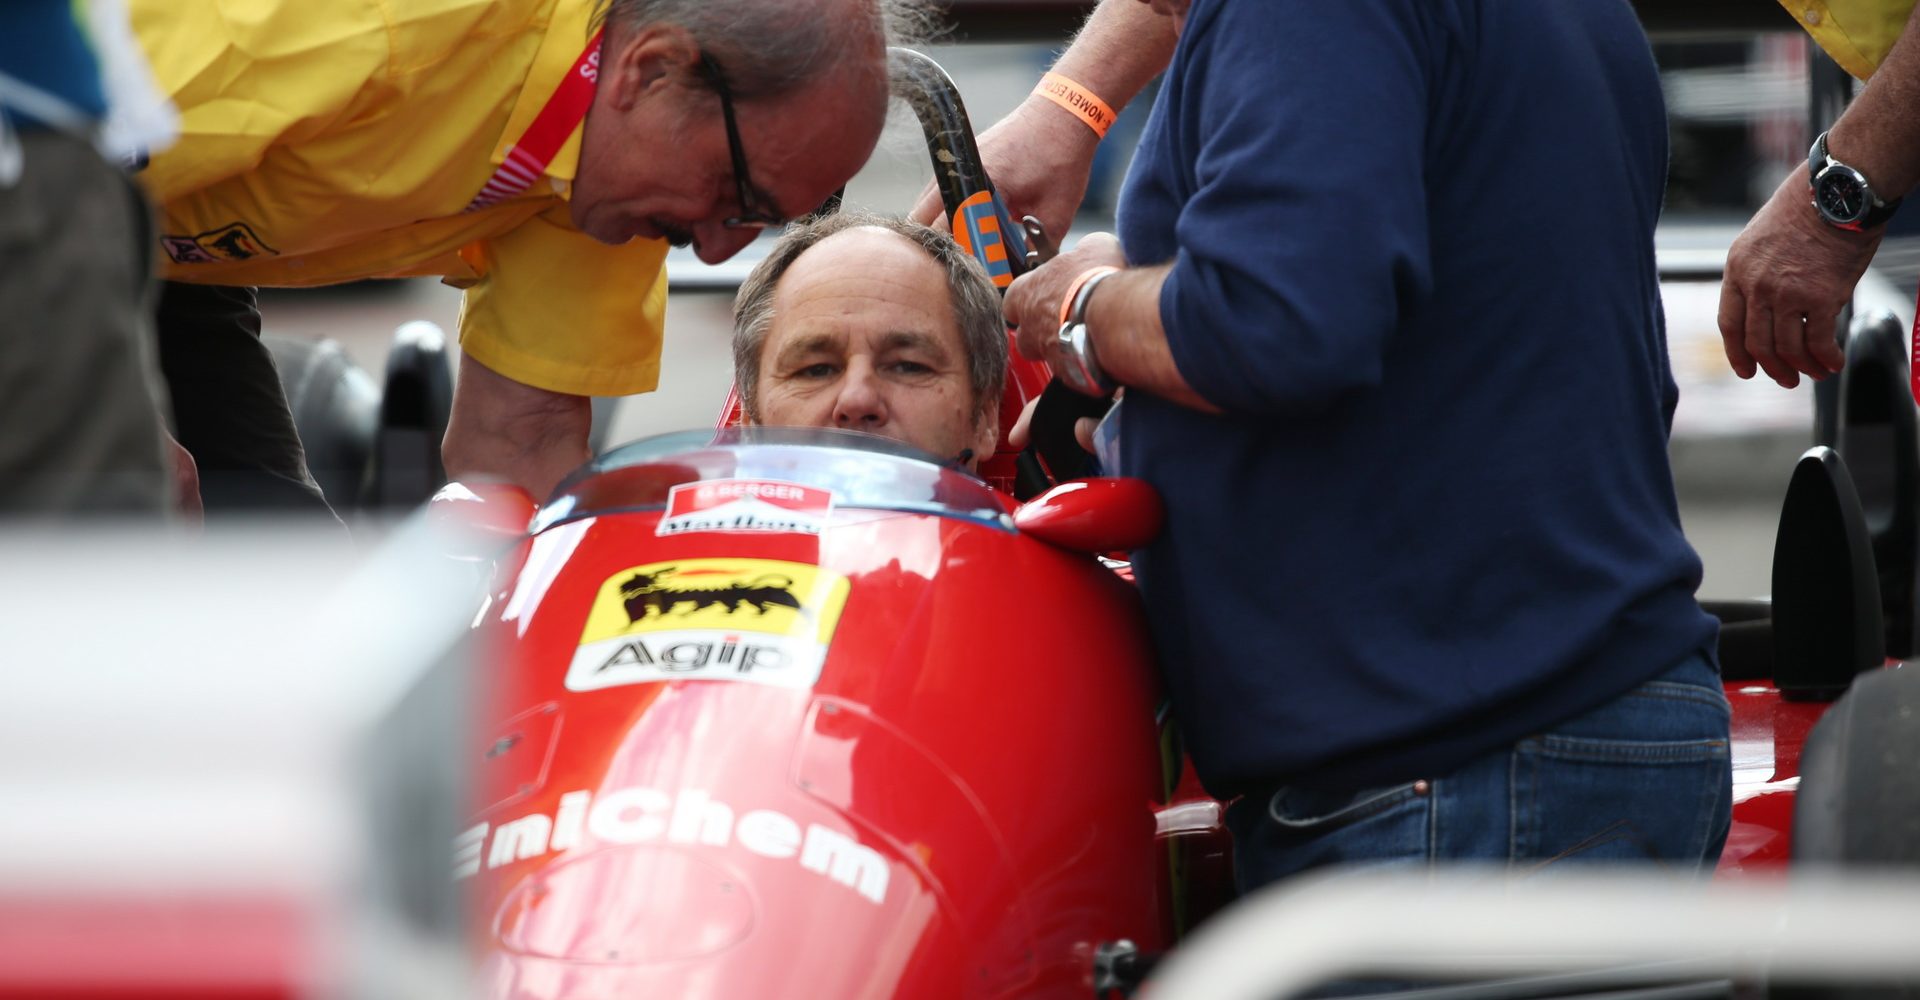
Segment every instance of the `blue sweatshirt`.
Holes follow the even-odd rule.
[[[1178,371],[1226,415],[1214,417],[1131,390],[1120,419],[1123,471],[1152,481],[1168,504],[1167,530],[1136,566],[1175,708],[1201,779],[1218,795],[1280,781],[1347,788],[1433,776],[1606,702],[1712,644],[1717,626],[1694,602],[1701,564],[1682,536],[1665,445],[1677,392],[1669,371],[1653,244],[1668,155],[1664,108],[1650,49],[1626,0],[1196,0],[1122,195],[1119,235],[1134,265],[1173,264],[1159,304]]]
[[[105,114],[106,106],[96,58],[76,20],[73,0],[0,0],[0,72],[63,101],[78,112],[95,119]],[[27,127],[38,124],[31,116],[5,106],[0,98],[0,115]]]

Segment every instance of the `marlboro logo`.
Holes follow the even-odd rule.
[[[830,491],[784,481],[735,479],[698,482],[673,487],[669,495],[667,509],[658,525],[657,534],[662,536],[699,531],[738,532],[763,532],[821,534],[831,513],[833,496]]]

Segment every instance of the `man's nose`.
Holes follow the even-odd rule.
[[[874,432],[887,422],[888,416],[885,400],[872,367],[857,361],[846,373],[835,399],[833,418],[837,428]]]
[[[759,234],[758,230],[748,230],[730,229],[715,220],[696,224],[693,228],[696,256],[706,264],[718,264],[730,258],[754,240]]]

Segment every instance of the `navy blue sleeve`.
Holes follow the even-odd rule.
[[[1192,192],[1177,218],[1177,253],[1159,303],[1176,367],[1201,396],[1230,411],[1269,413],[1322,409],[1347,391],[1379,385],[1385,348],[1405,302],[1431,287],[1423,165],[1427,110],[1427,24],[1417,0],[1257,1],[1198,6],[1186,42],[1205,51],[1172,86],[1169,127],[1190,157]]]

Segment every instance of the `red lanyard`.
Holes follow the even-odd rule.
[[[1920,301],[1916,301],[1916,317],[1910,341],[1910,388],[1916,403],[1920,403]]]
[[[567,139],[583,120],[594,95],[597,81],[602,31],[596,31],[581,55],[521,137],[509,148],[503,161],[465,210],[474,211],[520,195],[539,179]]]

